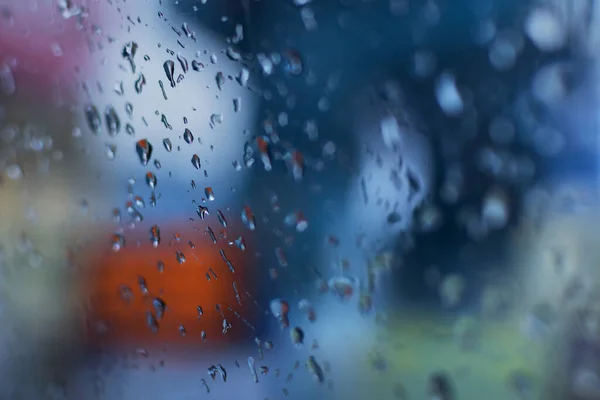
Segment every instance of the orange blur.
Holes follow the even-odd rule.
[[[173,234],[167,236],[167,229],[160,227],[163,238],[158,246],[154,247],[148,237],[138,233],[137,241],[125,232],[126,244],[120,251],[113,251],[109,239],[102,241],[100,247],[88,255],[91,265],[85,268],[91,272],[86,275],[85,285],[90,301],[90,318],[88,322],[91,339],[94,345],[132,346],[141,347],[169,345],[200,346],[205,342],[211,346],[228,343],[254,337],[253,331],[242,318],[253,326],[259,314],[258,307],[249,293],[253,293],[252,286],[252,257],[235,246],[227,244],[228,239],[219,239],[215,245],[205,233],[191,230],[181,233],[178,241]],[[149,326],[146,317],[148,310],[157,313],[151,301],[157,297],[164,299],[167,308],[162,319],[158,320],[159,328],[155,334]],[[149,292],[144,296],[137,277],[144,277]],[[235,273],[231,272],[220,254],[221,248],[235,269]],[[216,308],[217,303],[230,328],[223,334],[223,317]],[[180,250],[185,256],[185,262],[180,264],[175,254]],[[159,261],[164,262],[164,270],[160,271],[158,265]],[[240,306],[232,282],[236,283]],[[199,316],[197,306],[202,307],[203,315]],[[185,328],[185,335],[179,330],[182,324]],[[187,241],[192,241],[195,248],[191,247]],[[131,299],[123,294],[132,294]],[[201,338],[204,330],[206,339]]]

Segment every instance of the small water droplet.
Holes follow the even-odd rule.
[[[100,115],[97,108],[92,105],[85,105],[85,115],[88,126],[92,132],[98,134],[101,130],[101,122]]]
[[[221,90],[225,82],[225,80],[224,76],[222,72],[218,72],[215,77],[215,79],[218,89]]]
[[[197,169],[199,170],[201,167],[201,162],[199,156],[196,154],[194,154],[191,160],[192,165]]]
[[[184,139],[188,144],[192,144],[194,140],[194,137],[191,131],[187,128],[186,128],[183,135]]]
[[[142,139],[136,143],[136,151],[143,166],[147,165],[150,159],[152,154],[153,148],[149,141],[146,139]]]
[[[147,84],[144,74],[140,73],[134,84],[136,92],[139,94],[141,94],[145,85]]]
[[[146,181],[148,186],[152,189],[154,189],[155,188],[157,183],[157,179],[155,175],[151,172],[147,172],[146,175]]]
[[[177,58],[184,73],[187,73],[189,69],[189,65],[187,60],[185,57],[178,53]]]
[[[158,225],[153,225],[150,230],[150,239],[154,247],[158,247],[160,243],[161,238],[160,237],[160,229]]]
[[[298,76],[302,74],[303,70],[303,62],[299,52],[292,50],[288,50],[282,54],[283,58],[283,67],[285,72],[293,76]]]
[[[21,167],[17,164],[10,164],[6,166],[4,170],[8,178],[12,180],[18,180],[22,178],[23,177],[23,173]]]
[[[297,346],[299,346],[303,344],[304,338],[304,333],[302,329],[298,327],[294,327],[290,332],[290,336],[293,344]]]
[[[201,219],[205,219],[209,214],[209,211],[207,207],[200,205],[199,204],[196,211],[198,215]]]
[[[121,123],[116,111],[114,107],[108,106],[105,112],[105,119],[109,135],[113,136],[117,135],[120,131]]]
[[[248,206],[244,206],[241,213],[242,221],[247,228],[253,232],[256,228],[255,221],[255,217],[250,207]]]
[[[164,139],[163,140],[163,144],[168,153],[172,151],[172,144],[170,140],[171,139],[166,138]]]
[[[114,160],[116,157],[117,146],[114,144],[106,144],[105,149],[105,153],[108,160]]]
[[[289,327],[289,312],[290,308],[288,302],[280,298],[276,298],[271,301],[269,306],[270,310],[274,317],[278,319],[283,327]]]
[[[121,250],[125,245],[125,238],[120,234],[114,234],[112,237],[112,247],[113,251],[117,252]]]
[[[212,125],[215,125],[220,124],[223,122],[224,118],[222,114],[215,113],[211,115],[210,120]]]
[[[149,328],[153,333],[157,333],[159,329],[158,321],[151,311],[146,311],[146,321]]]
[[[122,57],[129,61],[133,74],[136,70],[136,64],[135,66],[134,58],[137,52],[138,48],[138,47],[137,43],[132,41],[132,42],[127,43],[124,47],[122,51]]]
[[[130,102],[126,103],[125,108],[126,112],[130,118],[132,117],[133,113],[133,106]]]
[[[196,39],[195,32],[191,30],[187,24],[187,23],[184,22],[182,25],[182,29],[184,33],[187,37],[192,39],[195,41]]]
[[[157,269],[161,274],[164,271],[165,265],[163,261],[159,260],[157,263]]]
[[[161,117],[161,121],[167,129],[171,130],[173,129],[171,125],[169,123],[167,119],[166,115],[162,114]]]

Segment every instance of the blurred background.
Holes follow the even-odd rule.
[[[598,169],[598,8],[594,0],[313,0],[44,0],[32,1],[0,0],[0,312],[3,318],[0,336],[0,399],[178,399],[215,398],[424,399],[600,399],[600,310],[597,305]]]

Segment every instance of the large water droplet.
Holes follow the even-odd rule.
[[[173,61],[172,60],[168,60],[164,62],[163,67],[163,68],[172,88],[173,86],[173,89],[176,85],[176,84],[174,76],[174,69],[175,65]]]

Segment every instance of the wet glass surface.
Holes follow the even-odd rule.
[[[595,0],[460,0],[177,0],[0,0],[0,316],[0,399],[328,399],[600,399],[600,327],[598,258],[598,10]]]

